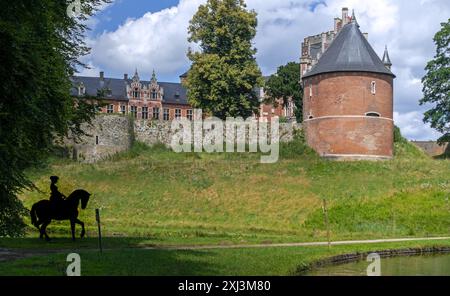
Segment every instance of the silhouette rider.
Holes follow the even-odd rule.
[[[56,184],[58,182],[59,178],[58,176],[52,176],[50,177],[51,183],[50,188],[51,192],[50,201],[57,203],[64,201],[66,197],[61,193],[60,193]]]

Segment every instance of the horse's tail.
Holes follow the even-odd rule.
[[[37,218],[36,211],[37,203],[33,205],[30,212],[31,220],[32,224],[36,227],[39,228],[39,224]]]

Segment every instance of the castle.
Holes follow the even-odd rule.
[[[323,157],[339,159],[388,159],[393,157],[393,80],[395,76],[391,71],[392,64],[386,48],[382,61],[377,55],[367,40],[367,35],[361,32],[355,15],[348,17],[348,9],[344,7],[342,19],[335,19],[335,29],[330,32],[321,34],[319,47],[316,36],[307,37],[302,45],[301,76],[304,92],[303,102],[304,128],[308,145]]]
[[[100,108],[101,113],[131,114],[135,119],[148,120],[168,121],[178,118],[182,118],[193,119],[193,110],[187,99],[187,92],[182,83],[187,76],[187,72],[179,76],[180,83],[164,82],[158,82],[154,70],[150,81],[141,80],[136,68],[133,78],[129,79],[128,74],[124,74],[123,79],[110,78],[106,78],[103,70],[98,77],[73,76],[72,81],[73,88],[70,94],[75,97],[80,97],[85,95],[96,96],[100,90],[104,91],[102,97],[106,105]],[[255,91],[260,101],[259,114],[254,114],[255,117],[262,118],[269,120],[275,117],[294,118],[294,106],[292,101],[286,106],[279,104],[275,106],[264,103],[264,88],[256,88]]]

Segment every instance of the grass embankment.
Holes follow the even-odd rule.
[[[408,142],[397,142],[395,160],[379,162],[334,162],[320,159],[299,141],[291,143],[282,145],[280,160],[277,164],[261,164],[259,154],[177,154],[159,146],[150,148],[138,142],[132,150],[96,164],[80,164],[65,160],[53,160],[45,167],[33,169],[28,174],[42,192],[24,192],[21,197],[28,209],[35,202],[49,197],[49,175],[60,175],[59,190],[67,194],[78,188],[83,188],[94,194],[86,210],[81,212],[80,219],[86,222],[89,237],[96,237],[94,208],[101,208],[104,235],[111,237],[136,237],[135,244],[166,244],[253,243],[270,242],[315,241],[326,240],[326,230],[323,217],[322,198],[328,200],[332,240],[446,235],[450,233],[450,208],[449,193],[450,160],[432,160]],[[51,236],[68,236],[70,232],[68,222],[53,223],[48,228]],[[30,228],[30,236],[37,237],[37,230]],[[8,245],[8,241],[0,240],[0,246]]]
[[[424,248],[434,246],[450,247],[450,240],[437,242],[411,242],[364,245],[334,246],[329,251],[327,247],[299,247],[248,249],[188,250],[184,251],[164,250],[110,250],[101,254],[94,251],[79,251],[81,258],[81,275],[125,275],[129,276],[138,275],[171,275],[186,276],[209,275],[237,275],[241,276],[248,275],[254,276],[277,275],[297,275],[314,262],[334,255],[359,252],[361,253],[393,249],[416,248]],[[53,254],[0,263],[0,275],[66,275],[68,252],[64,254]]]

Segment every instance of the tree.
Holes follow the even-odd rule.
[[[450,19],[445,23],[441,23],[441,29],[434,37],[434,41],[436,45],[436,56],[427,65],[425,69],[427,71],[426,75],[422,78],[424,96],[419,103],[422,105],[428,103],[434,104],[436,106],[424,113],[424,122],[430,123],[431,127],[442,133],[444,135],[437,141],[441,143],[450,141],[450,50],[449,46],[450,38]]]
[[[295,115],[298,122],[302,122],[303,118],[303,90],[300,83],[300,64],[295,62],[290,62],[285,65],[278,68],[277,73],[271,75],[266,83],[265,90],[267,97],[265,102],[277,106],[281,102],[285,107],[292,98],[295,108]]]
[[[247,118],[258,111],[259,101],[255,88],[263,84],[261,72],[254,57],[256,50],[252,45],[252,40],[256,34],[257,19],[255,11],[247,11],[243,0],[208,0],[206,4],[201,6],[190,22],[189,31],[190,36],[188,40],[199,44],[201,52],[188,51],[188,57],[192,62],[185,84],[188,91],[188,100],[193,107],[202,109],[206,112],[223,119],[227,117],[236,117],[240,116]]]
[[[109,0],[85,0],[80,2],[81,13],[74,18],[67,14],[67,1],[42,0],[36,1],[15,0],[1,7],[0,14],[0,79],[1,83],[0,98],[0,236],[14,236],[23,234],[25,224],[22,220],[22,215],[28,213],[17,198],[17,194],[23,190],[33,188],[33,183],[24,175],[24,170],[39,163],[51,151],[55,138],[62,137],[70,132],[81,135],[80,126],[82,122],[89,122],[96,112],[95,106],[81,99],[76,101],[70,96],[71,78],[76,68],[83,65],[78,59],[89,51],[83,42],[86,29],[85,20],[95,12],[97,7]]]

